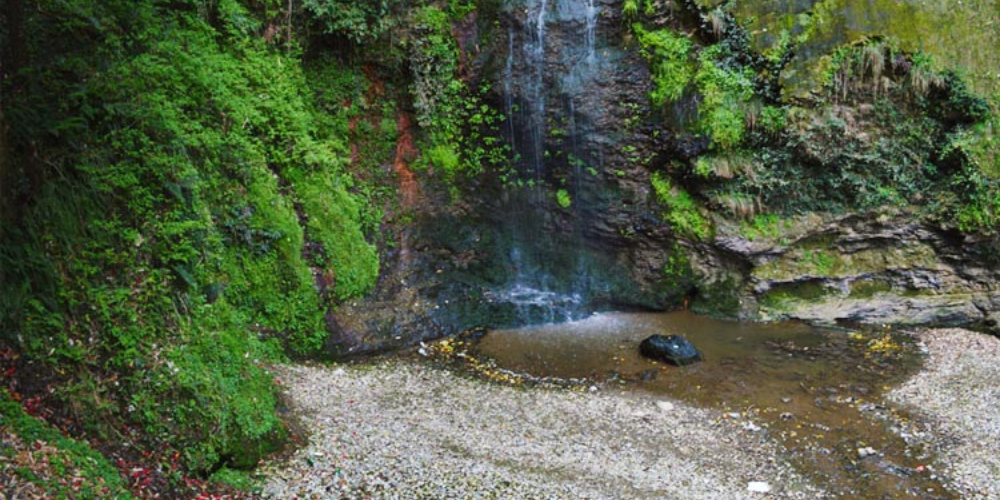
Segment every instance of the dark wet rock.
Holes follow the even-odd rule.
[[[665,336],[656,334],[646,338],[640,344],[639,349],[641,354],[646,357],[652,359],[667,362],[679,366],[687,365],[702,360],[702,355],[692,343],[682,336],[676,335],[669,335]]]

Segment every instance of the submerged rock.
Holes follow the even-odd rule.
[[[676,335],[671,335],[665,336],[656,334],[644,339],[640,344],[640,354],[645,357],[670,363],[678,366],[682,366],[702,360],[702,353],[696,349],[692,343],[682,336]]]

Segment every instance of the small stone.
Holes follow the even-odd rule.
[[[875,455],[878,453],[874,448],[870,447],[863,447],[858,449],[858,456],[863,459],[864,458]]]
[[[770,485],[766,482],[758,481],[752,481],[748,483],[747,490],[751,492],[758,493],[769,493],[772,489]]]
[[[790,397],[782,397],[781,400],[784,403],[790,403],[792,400],[792,398]]]
[[[658,409],[664,412],[668,412],[672,411],[676,408],[673,403],[666,401],[656,401],[656,405]]]

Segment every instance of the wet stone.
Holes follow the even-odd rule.
[[[702,354],[692,343],[682,336],[678,335],[669,335],[665,336],[656,334],[648,337],[642,341],[639,348],[642,355],[649,358],[670,363],[679,366],[687,365],[702,360]]]

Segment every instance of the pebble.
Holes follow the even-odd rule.
[[[924,369],[914,377],[887,395],[890,400],[909,407],[918,418],[905,433],[934,450],[938,457],[938,466],[943,472],[935,475],[950,479],[946,484],[965,500],[1000,500],[1000,481],[996,480],[1000,465],[1000,406],[994,394],[1000,380],[1000,339],[968,330],[952,329],[924,329],[914,334],[928,356]]]
[[[874,448],[870,447],[863,447],[858,449],[857,451],[859,458],[866,458],[870,456],[877,455],[878,453]]]
[[[371,364],[340,367],[292,366],[278,368],[292,407],[310,433],[304,446],[288,459],[263,465],[264,484],[261,495],[270,499],[305,498],[396,499],[419,500],[492,499],[601,500],[683,498],[687,500],[745,500],[748,487],[745,478],[763,475],[796,485],[770,497],[791,500],[827,497],[783,461],[772,459],[781,452],[765,434],[739,433],[739,422],[720,422],[718,412],[611,390],[581,393],[567,390],[506,387],[456,376],[413,360],[384,359]]]
[[[766,482],[756,481],[752,481],[748,483],[747,490],[751,492],[760,493],[767,493],[771,492],[771,488],[770,484]]]

